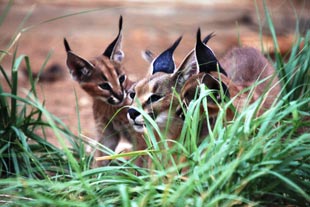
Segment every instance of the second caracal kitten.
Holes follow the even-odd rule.
[[[128,90],[131,86],[134,83],[128,79],[125,73],[122,65],[122,61],[124,57],[124,53],[121,46],[122,40],[122,15],[119,20],[119,33],[115,39],[106,49],[102,54],[89,61],[73,53],[66,39],[64,39],[65,48],[67,52],[67,65],[74,80],[78,82],[81,88],[91,96],[93,100],[93,115],[95,120],[97,133],[96,141],[114,151],[122,138],[124,138],[130,142],[136,142],[132,138],[136,135],[129,125],[126,115],[127,110],[125,109],[119,110],[124,106],[131,104],[132,100],[127,95]],[[102,151],[96,149],[95,157],[99,157],[105,155]],[[106,165],[108,161],[94,163],[95,166]]]
[[[144,116],[136,109],[141,107],[144,112],[154,119],[161,131],[166,133],[167,138],[172,139],[177,139],[181,130],[184,121],[179,117],[174,115],[176,107],[180,104],[174,92],[179,93],[185,82],[192,74],[196,73],[196,66],[194,57],[192,52],[186,57],[177,70],[173,58],[173,53],[181,40],[181,37],[176,40],[174,44],[155,58],[150,58],[152,61],[149,70],[148,76],[137,82],[134,88],[134,99],[132,105],[128,110],[128,120],[136,131],[141,133],[145,132],[146,126]]]

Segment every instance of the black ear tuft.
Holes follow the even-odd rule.
[[[64,44],[66,51],[67,52],[71,51],[71,49],[65,37],[64,39]]]
[[[119,31],[123,30],[122,29],[123,22],[123,18],[121,14],[120,16],[119,21]]]
[[[205,37],[202,41],[204,44],[207,44],[210,39],[216,35],[212,32],[213,33],[211,33]]]
[[[154,60],[152,65],[153,67],[152,75],[153,74],[157,72],[173,73],[175,69],[175,64],[173,58],[173,54],[176,48],[179,44],[182,39],[182,36],[180,36],[173,44],[173,45],[163,52]]]
[[[198,63],[199,71],[200,72],[208,73],[212,71],[217,71],[217,67],[219,67],[219,71],[225,75],[227,75],[224,69],[221,67],[212,50],[201,41],[201,36],[200,27],[197,32],[196,41],[196,45],[195,49],[197,62]],[[213,35],[213,33],[210,34],[203,40],[207,43],[211,38]]]
[[[113,41],[106,49],[103,54],[105,56],[109,58],[111,58],[112,55],[115,47],[117,43],[121,37],[122,28],[123,20],[122,16],[120,16],[119,21],[119,31],[117,36]]]

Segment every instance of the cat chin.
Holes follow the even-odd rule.
[[[140,125],[134,124],[133,127],[135,131],[139,133],[143,133],[145,130],[145,126],[144,125]]]

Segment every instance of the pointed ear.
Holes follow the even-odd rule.
[[[173,73],[175,69],[175,63],[173,58],[173,54],[176,48],[179,44],[182,38],[182,36],[181,35],[173,44],[173,45],[163,52],[156,58],[153,61],[151,65],[151,74],[157,73],[158,72]]]
[[[152,63],[155,58],[155,54],[152,51],[148,50],[144,50],[146,51],[142,51],[142,55],[143,59],[150,63]],[[206,44],[214,35],[215,34],[211,33],[210,34],[206,36],[203,40],[203,43]],[[194,56],[193,58],[195,58]]]
[[[71,49],[65,37],[64,39],[64,44],[66,52],[67,52],[71,51]]]
[[[188,78],[195,74],[198,74],[199,72],[196,61],[195,53],[194,48],[185,58],[180,65],[175,75],[174,75],[179,85],[180,84],[182,86]],[[205,37],[202,42],[204,43],[202,44],[206,44],[214,35],[215,34],[211,33]]]
[[[173,77],[176,82],[177,88],[178,86],[182,87],[189,78],[193,75],[198,74],[199,71],[198,70],[196,62],[194,50],[192,50],[185,58],[180,65],[178,69],[173,76]]]
[[[213,52],[210,48],[201,41],[201,36],[200,27],[197,32],[196,41],[195,51],[197,63],[198,64],[199,72],[209,73],[212,71],[217,71],[218,66],[219,67],[219,71],[225,75],[227,75],[225,71],[220,65]],[[211,32],[211,34],[207,36],[204,40],[204,41],[207,40],[206,42],[211,38],[213,34]]]
[[[124,53],[122,50],[122,44],[121,46],[122,40],[122,27],[123,21],[122,16],[120,16],[119,23],[119,31],[117,36],[113,41],[106,49],[103,54],[105,56],[109,58],[114,61],[119,63],[122,62],[122,61],[124,57]]]
[[[215,36],[215,35],[213,32],[208,35],[202,40],[203,44],[205,44],[206,45],[211,38]]]
[[[72,74],[73,79],[79,82],[80,82],[86,79],[92,75],[93,70],[93,66],[91,63],[75,54],[71,51],[70,47],[66,39],[64,39],[64,42],[65,48],[67,52],[67,65],[69,69],[71,76]]]

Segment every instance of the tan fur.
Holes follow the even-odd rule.
[[[193,73],[196,73],[197,69],[194,57],[194,51],[191,51],[186,57],[177,70],[172,73],[161,72],[157,72],[153,74],[149,74],[144,78],[137,82],[132,89],[135,95],[131,108],[129,110],[140,108],[146,113],[151,116],[159,128],[161,135],[168,140],[174,140],[178,139],[183,126],[183,119],[179,116],[176,115],[176,110],[180,103],[176,95],[179,94],[184,83]],[[128,111],[127,117],[137,132],[143,133],[147,133],[145,126],[145,120],[142,114],[140,114],[135,118],[133,118],[130,111]],[[159,142],[160,140],[159,134],[154,129],[153,132]],[[139,149],[145,149],[146,147],[142,142]],[[153,96],[157,96],[156,101],[150,101]],[[172,146],[173,142],[169,141],[167,146]],[[150,160],[148,160],[148,166],[150,166]],[[152,61],[157,60],[153,58]]]
[[[119,63],[111,62],[110,59],[103,56],[99,56],[93,60],[88,61],[94,65],[94,70],[91,76],[85,81],[80,82],[80,87],[91,96],[93,100],[93,114],[95,121],[97,133],[96,141],[113,150],[116,148],[121,138],[131,141],[131,137],[134,133],[134,131],[129,130],[128,123],[126,116],[126,108],[120,109],[123,107],[131,104],[132,100],[127,95],[127,91],[133,83],[127,77],[121,85],[119,79],[120,76],[125,74],[123,69]],[[112,96],[110,91],[101,89],[99,85],[104,83],[108,83],[116,94],[123,99],[120,103],[113,105],[106,102]],[[98,149],[94,157],[99,157],[105,155]],[[97,166],[107,164],[107,161],[95,164]],[[102,73],[106,77],[106,81],[102,79]]]
[[[200,35],[200,29],[197,34],[197,42],[195,51],[190,52],[180,66],[178,70],[171,74],[168,73],[158,72],[148,76],[136,83],[134,88],[135,96],[132,106],[134,108],[138,108],[142,107],[142,110],[153,118],[162,132],[168,132],[165,134],[168,139],[178,139],[183,125],[182,110],[174,93],[181,93],[181,99],[186,106],[194,99],[197,88],[204,84],[210,89],[218,90],[221,88],[227,90],[226,95],[233,99],[233,104],[239,112],[247,104],[252,103],[262,96],[265,96],[261,106],[261,110],[258,111],[258,115],[262,113],[264,109],[268,109],[275,100],[281,89],[274,69],[265,57],[260,54],[260,52],[253,48],[237,48],[230,51],[220,62],[221,66],[221,73],[217,73],[217,65],[214,61],[216,59],[211,49],[206,46],[205,51],[201,48]],[[138,132],[144,132],[145,121],[142,114],[129,111],[127,115],[130,122]],[[211,119],[215,120],[219,111],[218,104],[213,101],[208,101],[208,111]],[[205,55],[208,67],[202,69],[208,72],[200,72],[200,65],[205,63],[198,63],[197,48],[200,50],[199,54]],[[209,132],[205,124],[205,120],[199,137],[204,137]],[[232,120],[235,114],[233,109],[227,109],[227,120]],[[253,91],[246,89],[256,83],[267,79],[255,87]],[[149,101],[155,95],[155,101]],[[201,114],[203,114],[203,107],[201,106]],[[154,61],[153,58],[147,58]],[[215,93],[217,96],[221,93]],[[170,110],[170,116],[167,115]],[[213,36],[209,35],[209,39]],[[201,60],[205,60],[200,56]],[[227,72],[227,76],[223,75]]]
[[[156,123],[160,128],[162,132],[167,132],[166,136],[172,139],[176,139],[184,121],[178,117],[171,116],[171,114],[174,114],[176,106],[178,106],[178,102],[177,98],[173,94],[173,88],[175,85],[175,81],[173,75],[159,72],[155,74],[138,82],[135,87],[135,91],[136,95],[132,106],[139,108],[140,104],[142,105],[143,111],[153,117]],[[163,97],[159,101],[148,104],[147,101],[154,93]],[[142,124],[144,124],[144,119],[141,114],[138,121]],[[169,110],[170,106],[172,110],[169,116]],[[144,129],[140,128],[141,132]],[[167,123],[171,123],[168,126]]]
[[[146,125],[144,116],[135,109],[141,107],[144,112],[151,116],[158,126],[163,135],[170,139],[177,139],[183,124],[183,120],[179,117],[174,115],[179,104],[179,101],[176,96],[175,92],[179,94],[181,88],[188,76],[197,70],[191,70],[192,66],[195,68],[193,51],[186,57],[178,69],[174,72],[175,66],[173,59],[173,52],[181,40],[181,36],[173,45],[162,53],[156,58],[146,58],[152,61],[148,75],[144,78],[136,83],[134,88],[135,94],[134,100],[132,106],[128,111],[127,118],[128,116],[129,121],[137,132],[145,132],[145,125]]]
[[[122,65],[124,54],[121,48],[122,32],[122,17],[120,17],[119,26],[119,33],[115,40],[111,43],[102,55],[100,55],[89,61],[86,60],[73,53],[65,38],[64,42],[67,53],[67,64],[70,72],[74,80],[76,80],[84,91],[88,93],[93,98],[93,115],[95,120],[97,133],[96,141],[113,151],[119,143],[121,139],[125,139],[132,143],[139,142],[138,135],[129,125],[126,115],[126,106],[131,104],[132,100],[128,95],[128,91],[133,84],[134,83],[127,78]],[[95,158],[105,155],[101,150],[96,150]],[[102,162],[95,163],[94,166],[106,165],[109,161],[100,161]]]
[[[261,110],[258,111],[257,115],[260,115],[264,110],[269,108],[276,99],[281,89],[274,69],[265,57],[260,54],[255,48],[236,48],[232,50],[222,59],[220,63],[227,73],[228,77],[223,74],[216,72],[202,73],[196,74],[190,73],[184,76],[184,71],[195,70],[195,66],[192,65],[192,54],[190,53],[180,67],[178,71],[173,74],[159,73],[154,74],[138,82],[135,88],[136,94],[136,102],[132,103],[136,108],[140,105],[147,114],[155,113],[155,120],[162,132],[165,132],[169,119],[167,138],[172,139],[178,139],[183,125],[183,120],[178,114],[180,109],[179,102],[173,93],[175,89],[181,96],[181,100],[187,105],[194,99],[197,88],[203,83],[210,89],[218,89],[222,83],[227,87],[231,99],[233,99],[233,105],[239,112],[248,104],[255,102],[260,97],[265,96],[264,100],[261,104]],[[208,101],[207,107],[211,124],[213,127],[213,122],[216,118],[219,111],[218,103]],[[158,101],[151,104],[146,104],[148,99],[153,94],[160,94],[164,97]],[[207,127],[205,118],[203,118],[203,125],[198,138],[203,138],[209,133]],[[235,115],[234,110],[228,108],[226,112],[226,120],[233,120]],[[266,80],[255,87],[253,91],[246,89],[265,78]],[[168,114],[170,109],[170,116],[165,119],[158,120],[158,114]],[[204,114],[204,110],[201,105],[201,114]],[[184,82],[186,83],[181,87]]]
[[[262,82],[256,86],[250,103],[252,103],[260,97],[265,94],[267,94],[260,108],[264,109],[268,109],[276,99],[280,93],[281,87],[275,70],[268,60],[257,49],[250,47],[242,47],[240,48],[235,48],[229,51],[220,61],[220,63],[227,73],[229,78],[239,89],[243,89],[251,86],[256,83]],[[258,115],[262,113],[263,109],[258,114]]]
[[[250,104],[256,101],[261,97],[265,95],[264,99],[260,106],[260,110],[258,110],[257,115],[260,115],[264,110],[269,108],[275,100],[279,94],[281,89],[277,76],[274,69],[265,57],[256,49],[249,47],[245,47],[243,48],[235,48],[228,52],[226,56],[220,61],[221,66],[226,70],[228,76],[214,72],[209,73],[210,76],[214,78],[214,81],[220,83],[220,81],[228,87],[230,98],[233,99],[233,106],[239,111],[248,104]],[[200,84],[204,84],[211,89],[210,83],[203,80],[206,75],[205,73],[200,73],[193,76],[185,83],[181,93],[181,98],[186,105],[193,99],[193,95]],[[208,102],[209,116],[215,118],[218,112],[216,103]],[[234,113],[228,109],[227,114],[227,119],[232,120]],[[251,87],[255,85],[257,85],[252,91]]]
[[[133,142],[132,138],[135,134],[133,130],[129,126],[129,124],[126,115],[126,108],[121,108],[128,105],[133,101],[127,96],[127,90],[129,89],[133,82],[126,78],[126,79],[121,87],[118,81],[118,73],[125,74],[120,66],[120,65],[114,63],[114,65],[105,59],[108,67],[104,66],[106,64],[102,64],[101,70],[106,76],[114,91],[124,97],[123,102],[115,106],[107,103],[101,99],[107,98],[111,95],[104,90],[100,90],[95,82],[80,85],[93,99],[93,115],[95,120],[97,133],[99,137],[98,142],[111,149],[114,150],[122,137],[128,141]],[[102,152],[98,151],[94,157],[99,157],[104,155]],[[104,164],[107,162],[103,162]]]

